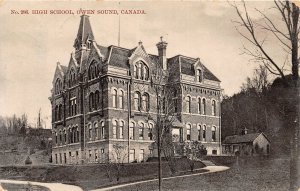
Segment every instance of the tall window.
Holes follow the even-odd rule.
[[[205,124],[202,128],[202,140],[205,141],[206,141],[206,128]]]
[[[140,162],[144,161],[144,149],[141,149],[139,155],[139,160]]]
[[[192,97],[188,96],[186,98],[186,111],[187,113],[191,113],[191,98]]]
[[[144,139],[143,134],[144,129],[144,125],[142,122],[141,125],[139,128],[139,138],[140,140]]]
[[[76,142],[79,142],[79,128],[77,126],[76,131]]]
[[[124,123],[123,121],[120,121],[119,126],[119,138],[122,139],[123,139],[123,135]]]
[[[117,108],[117,90],[114,89],[112,93],[112,106],[115,108]]]
[[[135,150],[133,149],[131,149],[129,155],[129,161],[132,162],[135,160]]]
[[[212,128],[212,141],[216,141],[216,127],[214,125]]]
[[[64,142],[66,145],[67,141],[67,133],[65,129],[64,131]]]
[[[197,68],[196,73],[197,82],[201,82],[202,80],[202,72],[199,68],[198,70]]]
[[[113,138],[117,138],[117,122],[115,119],[112,123],[113,127]]]
[[[56,131],[55,136],[55,142],[57,145],[58,141],[58,135]]]
[[[149,125],[148,134],[149,139],[152,140],[153,140],[153,133],[152,135],[153,129],[153,124],[151,123],[147,124]]]
[[[89,98],[89,111],[93,111],[95,109],[94,106],[94,93],[92,93],[94,92],[90,93]]]
[[[132,122],[131,121],[129,128],[129,139],[132,139],[133,141],[134,137],[134,130],[135,124]]]
[[[70,111],[69,110],[70,116],[73,116],[77,114],[77,102],[76,98],[72,98],[71,100],[70,98],[70,107],[69,105]]]
[[[94,123],[94,129],[95,139],[98,139],[99,138],[99,134],[98,123],[96,123],[98,122]]]
[[[148,80],[149,78],[149,69],[148,67],[144,62],[140,61],[136,63],[135,63],[134,67],[134,71],[133,73],[135,78],[137,79]]]
[[[57,95],[61,93],[62,91],[62,82],[60,78],[58,78],[55,83],[55,95]]]
[[[198,113],[201,114],[201,98],[198,98],[197,102],[198,108]]]
[[[69,74],[69,87],[73,87],[71,86],[75,85],[76,81],[75,77],[76,79],[74,69],[72,68]]]
[[[187,140],[190,141],[191,139],[191,126],[189,123],[187,126]]]
[[[149,78],[149,70],[147,65],[145,63],[143,66],[143,78],[144,80],[148,80]]]
[[[96,89],[94,96],[94,100],[95,104],[94,105],[96,106],[94,106],[96,110],[99,109],[99,97],[100,99],[99,95],[99,91],[97,90]]]
[[[138,78],[138,72],[137,74],[138,68],[137,64],[135,64],[134,67],[134,77],[137,78]]]
[[[205,115],[206,115],[206,100],[204,97],[202,100],[202,114]]]
[[[105,139],[105,124],[103,120],[101,123],[101,138],[104,139]]]
[[[119,108],[123,109],[124,107],[124,102],[123,104],[124,100],[124,93],[121,89],[119,92],[119,96],[118,94],[119,98]]]
[[[212,115],[215,116],[216,116],[216,101],[214,100],[212,100]]]
[[[135,92],[134,95],[134,109],[138,111],[140,111],[141,107],[140,108],[141,102],[141,96],[139,92]]]
[[[144,93],[142,97],[142,107],[145,111],[149,111],[149,94],[145,93]]]
[[[90,123],[88,126],[88,135],[90,141],[92,138],[92,125]]]
[[[198,133],[198,141],[202,140],[201,139],[201,125],[198,125],[197,129]]]
[[[97,66],[97,64],[94,60],[94,62],[90,64],[88,71],[88,79],[91,80],[97,78],[99,73],[99,70]]]

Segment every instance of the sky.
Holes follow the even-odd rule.
[[[141,40],[147,52],[153,54],[157,54],[156,44],[162,35],[168,43],[167,58],[179,54],[201,59],[202,63],[208,68],[222,81],[221,85],[226,95],[232,95],[240,90],[240,86],[245,80],[247,76],[251,76],[257,64],[249,61],[250,57],[241,54],[243,44],[248,45],[235,30],[232,20],[236,20],[237,16],[233,8],[225,1],[160,2],[156,1],[148,2],[134,2],[126,1],[122,3],[102,1],[73,1],[53,2],[43,1],[9,2],[0,0],[0,99],[0,116],[8,116],[15,114],[19,115],[26,113],[31,123],[35,123],[40,109],[47,128],[51,128],[51,107],[49,99],[51,93],[52,83],[57,62],[67,66],[70,58],[70,54],[74,51],[73,45],[75,40],[80,20],[80,14],[76,14],[78,9],[93,10],[129,9],[144,10],[146,14],[140,15],[121,15],[120,26],[120,46],[130,49],[136,47]],[[97,43],[104,46],[118,45],[118,31],[119,15],[111,15],[95,14],[89,16],[92,28]],[[273,5],[272,2],[249,2],[247,4],[251,16],[256,19],[261,18],[254,8],[265,10]],[[48,10],[48,14],[27,14],[12,14],[12,10],[16,11],[27,10],[31,13],[32,10]],[[280,50],[276,48],[271,36],[266,44],[271,47],[270,51],[276,59]],[[72,10],[75,14],[49,14],[50,10]],[[276,18],[276,13],[270,11],[271,17]],[[258,35],[264,36],[264,33]]]

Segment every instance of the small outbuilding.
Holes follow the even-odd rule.
[[[269,155],[270,153],[270,142],[266,135],[263,133],[249,133],[248,135],[246,130],[244,135],[238,135],[228,136],[226,137],[222,144],[223,149],[222,150],[224,155],[237,155],[246,156],[265,155]]]

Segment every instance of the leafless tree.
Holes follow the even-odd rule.
[[[127,157],[127,147],[120,144],[113,144],[113,148],[112,153],[114,161],[114,163],[113,163],[116,168],[117,172],[116,176],[117,180],[118,181],[119,181],[121,172],[124,162]]]
[[[291,142],[292,146],[290,169],[290,190],[295,190],[299,188],[300,184],[300,169],[297,168],[300,161],[299,161],[298,156],[300,153],[298,145],[299,137],[299,118],[300,120],[299,111],[300,107],[299,102],[299,84],[298,80],[299,76],[298,70],[299,70],[298,46],[299,40],[299,33],[300,29],[299,22],[299,7],[294,3],[288,0],[282,1],[278,1],[274,0],[274,5],[270,10],[274,10],[277,12],[280,19],[268,16],[266,11],[257,9],[254,10],[261,16],[260,20],[251,18],[246,4],[243,0],[240,7],[235,3],[229,3],[237,13],[238,19],[234,21],[236,29],[245,40],[250,43],[250,46],[244,46],[244,53],[251,56],[256,61],[263,64],[268,70],[272,74],[280,76],[284,82],[290,95],[291,102],[295,106],[290,106],[291,109],[287,115],[287,120],[291,120],[295,121],[293,125],[293,138]],[[276,61],[275,56],[270,54],[270,47],[266,46],[267,37],[272,36],[277,42],[273,42],[273,45],[278,45],[283,50],[280,56],[282,61]],[[293,77],[292,84],[289,84],[286,75],[287,73],[286,66],[289,62],[291,65],[291,73]],[[260,37],[262,32],[266,34],[265,37]]]

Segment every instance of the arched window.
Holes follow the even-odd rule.
[[[118,90],[114,89],[112,91],[112,107],[117,108],[117,91]]]
[[[129,128],[129,139],[133,140],[134,138],[134,130],[135,124],[132,122],[131,121]]]
[[[55,142],[57,145],[58,141],[58,135],[56,131],[55,136]]]
[[[99,138],[99,133],[98,124],[96,121],[94,124],[94,128],[95,140]]]
[[[198,141],[202,140],[201,139],[201,125],[199,125],[197,126],[198,136]]]
[[[72,68],[69,74],[69,87],[70,87],[76,84],[76,78],[74,69]]]
[[[144,139],[143,133],[144,131],[144,123],[141,123],[140,127],[139,128],[139,139],[142,140]]]
[[[202,140],[205,141],[206,141],[206,128],[205,124],[202,128]]]
[[[137,65],[138,68],[137,73],[138,78],[141,79],[142,77],[142,63],[140,62],[138,62]]]
[[[141,109],[141,94],[139,92],[135,92],[134,95],[134,109],[138,111],[142,110]]]
[[[94,110],[94,93],[92,93],[94,92],[90,93],[89,98],[89,110],[92,111]]]
[[[116,140],[117,136],[117,121],[115,120],[113,120],[112,125],[113,125],[112,129],[113,133],[113,138],[115,138]]]
[[[99,108],[99,91],[97,90],[95,91],[94,100],[95,104],[93,105],[95,105],[95,109],[98,110]]]
[[[92,138],[92,125],[90,123],[88,126],[88,135],[90,141]]]
[[[60,78],[57,78],[56,82],[55,83],[55,95],[57,95],[61,93],[62,91],[62,82]]]
[[[197,69],[196,72],[196,78],[197,82],[202,82],[202,71],[199,69]]]
[[[138,69],[138,65],[136,63],[134,66],[134,76],[137,80],[138,76],[138,71],[137,73]]]
[[[77,126],[76,133],[76,142],[79,142],[79,128]]]
[[[61,103],[58,107],[58,118],[57,118],[59,121],[62,120],[62,106]]]
[[[216,116],[216,101],[214,100],[212,100],[212,115],[215,116]]]
[[[197,102],[198,108],[198,113],[201,114],[201,98],[198,98]]]
[[[124,126],[124,122],[122,121],[120,121],[119,124],[119,138],[122,139],[124,138],[123,133]]]
[[[101,138],[104,139],[105,139],[105,123],[103,120],[101,123]]]
[[[76,140],[76,128],[74,126],[72,129],[72,142],[74,142],[75,144]]]
[[[216,141],[216,127],[214,125],[212,128],[212,141]]]
[[[143,62],[142,61],[138,61],[138,62],[134,64],[134,69],[133,74],[136,79],[147,80],[149,79],[149,69],[147,65]]]
[[[54,111],[54,121],[57,121],[58,119],[58,105],[56,105]]]
[[[88,79],[91,80],[97,78],[99,74],[99,70],[96,62],[94,60],[90,65],[88,71]]]
[[[69,137],[69,143],[73,143],[72,134],[72,129],[71,127],[68,131]]]
[[[148,80],[149,78],[149,69],[147,65],[145,63],[143,66],[143,78],[144,80]]]
[[[121,89],[119,92],[119,96],[118,94],[119,98],[119,108],[123,109],[124,107],[124,93]]]
[[[191,124],[187,124],[187,140],[190,141],[191,139]]]
[[[65,129],[64,132],[64,143],[67,144],[67,133]]]
[[[202,100],[202,114],[205,115],[206,115],[206,100],[204,97]]]
[[[61,144],[62,142],[62,131],[59,132],[59,138]]]
[[[191,98],[192,97],[188,96],[186,98],[186,111],[187,113],[191,113]]]
[[[150,106],[149,101],[149,94],[145,93],[144,93],[142,97],[142,106],[143,110],[148,111],[149,111],[150,107],[148,106]]]

